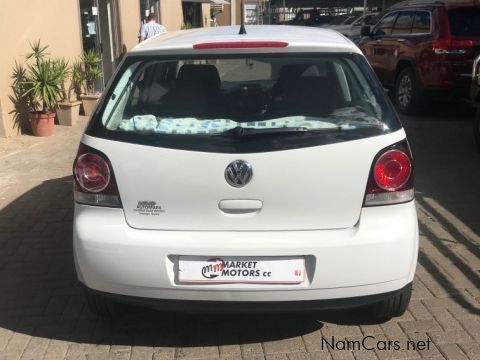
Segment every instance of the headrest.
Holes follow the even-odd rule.
[[[311,64],[288,64],[282,66],[279,71],[278,81],[288,81],[292,79],[297,78],[301,76],[305,70],[311,66]]]
[[[217,91],[220,87],[220,79],[219,74],[217,68],[213,65],[189,65],[183,65],[180,69],[177,78],[177,86],[184,88],[185,87],[194,87],[199,88],[206,91]]]

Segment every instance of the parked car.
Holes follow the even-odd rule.
[[[376,24],[377,20],[378,13],[369,13],[365,15],[361,14],[357,14],[356,16],[351,16],[344,21],[343,23],[339,24],[328,24],[323,27],[338,31],[345,36],[353,39],[360,37],[361,33],[362,26],[371,26]]]
[[[401,123],[363,55],[355,45],[339,34],[326,30],[292,26],[246,26],[247,35],[238,35],[238,27],[205,28],[160,35],[138,45],[127,54],[86,128],[73,166],[75,206],[73,233],[75,263],[79,280],[84,284],[89,307],[98,314],[114,314],[118,303],[142,304],[164,310],[201,311],[270,311],[323,309],[368,306],[380,320],[403,314],[408,304],[417,260],[418,234],[414,197],[412,156]]]
[[[334,19],[334,16],[322,13],[319,9],[313,8],[315,9],[302,9],[297,12],[295,16],[292,20],[288,22],[289,25],[312,26],[320,26]]]
[[[480,75],[479,77],[480,71],[480,55],[478,55],[475,60],[473,66],[472,78],[471,93],[471,97],[477,106],[476,116],[475,118],[473,130],[475,142],[478,151],[480,152]]]
[[[338,15],[333,17],[329,22],[322,25],[322,27],[331,27],[336,26],[347,25],[354,21],[358,16],[358,14],[341,14],[343,15]]]
[[[369,61],[384,86],[393,90],[393,98],[399,111],[407,113],[413,111],[426,95],[445,95],[468,96],[473,60],[480,52],[480,4],[472,2],[461,3],[448,1],[423,2],[407,1],[389,9],[380,21],[370,33],[366,28],[365,36],[358,45]]]

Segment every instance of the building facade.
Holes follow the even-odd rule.
[[[48,45],[48,52],[53,57],[63,57],[71,62],[79,58],[84,51],[93,49],[101,54],[104,78],[97,86],[101,91],[110,78],[125,52],[137,44],[139,28],[149,14],[157,14],[159,21],[170,31],[180,30],[188,22],[188,27],[210,26],[210,4],[213,0],[49,0],[0,0],[0,35],[2,39],[2,51],[0,51],[0,137],[14,136],[29,128],[25,109],[20,108],[12,90],[12,76],[15,63],[24,63],[24,56],[30,52],[30,43],[40,40],[43,45]]]

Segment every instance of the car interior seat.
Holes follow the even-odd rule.
[[[329,114],[337,108],[343,106],[344,100],[341,94],[340,84],[330,63],[320,68],[316,65],[306,64],[298,64],[298,66],[287,65],[290,67],[284,70],[283,81],[279,75],[279,81],[275,84],[278,94],[273,99],[271,110],[272,113],[279,117],[286,116],[300,115],[311,116],[321,116]]]
[[[205,116],[211,111],[212,104],[217,97],[221,83],[217,68],[213,65],[207,65],[203,64],[197,65],[186,64],[181,67],[178,73],[177,78],[173,85],[171,90],[162,98],[162,112],[165,115],[179,117],[192,116],[196,117]]]

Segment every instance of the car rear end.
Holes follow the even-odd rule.
[[[249,309],[333,308],[378,303],[399,295],[408,298],[417,260],[418,236],[413,184],[413,162],[405,134],[391,106],[362,54],[352,44],[333,32],[313,30],[287,30],[281,42],[268,27],[246,27],[250,37],[225,36],[230,28],[213,30],[217,34],[159,45],[148,50],[148,44],[127,56],[85,132],[74,166],[75,188],[74,245],[77,273],[82,284],[98,295],[165,309]]]
[[[437,73],[436,79],[434,85],[440,88],[456,89],[463,95],[467,95],[470,85],[472,73],[473,62],[476,56],[480,54],[480,4],[471,2],[469,3],[451,3],[438,7],[438,21],[439,23],[437,37],[432,43],[433,55],[433,72]]]

